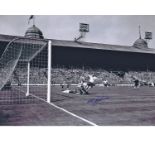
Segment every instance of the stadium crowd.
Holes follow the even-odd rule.
[[[93,75],[99,79],[96,81],[96,85],[97,84],[103,85],[106,80],[111,85],[129,85],[133,84],[135,79],[139,79],[140,82],[144,84],[151,83],[155,83],[155,72],[124,72],[106,71],[102,69],[95,70],[89,69],[90,70],[79,69],[75,69],[57,68],[53,68],[51,72],[51,77],[53,85],[54,84],[63,84],[64,82],[72,84],[77,84],[80,82],[80,78],[83,77],[87,80],[88,79],[88,75]],[[41,68],[31,68],[30,73],[30,83],[33,84],[47,84],[47,69]],[[21,83],[26,83],[27,79],[27,69],[25,68],[17,68],[16,71],[16,75],[18,75]],[[13,83],[16,83],[17,79],[14,75],[12,75],[12,79]]]

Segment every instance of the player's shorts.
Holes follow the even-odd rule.
[[[96,85],[94,83],[90,82],[89,82],[86,84],[90,87],[94,87]]]

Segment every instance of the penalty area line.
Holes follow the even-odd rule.
[[[41,100],[54,107],[57,109],[58,109],[65,112],[66,113],[81,120],[93,126],[98,126],[98,125],[86,119],[71,112],[65,109],[58,106],[53,103],[49,102],[51,103],[49,103],[45,100],[32,94],[29,94],[29,95],[34,97],[38,99],[39,100]]]

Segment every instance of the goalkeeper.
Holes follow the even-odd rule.
[[[86,82],[84,81],[84,77],[83,79],[82,77],[80,82],[74,90],[72,90],[68,88],[67,89],[62,91],[64,93],[69,93],[76,94],[85,95],[89,94],[88,91],[88,87],[87,89],[88,86]]]

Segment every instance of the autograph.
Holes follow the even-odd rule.
[[[106,100],[110,98],[107,96],[96,96],[96,97],[88,100],[87,103],[90,104],[94,105],[98,104],[102,104],[99,102]]]

